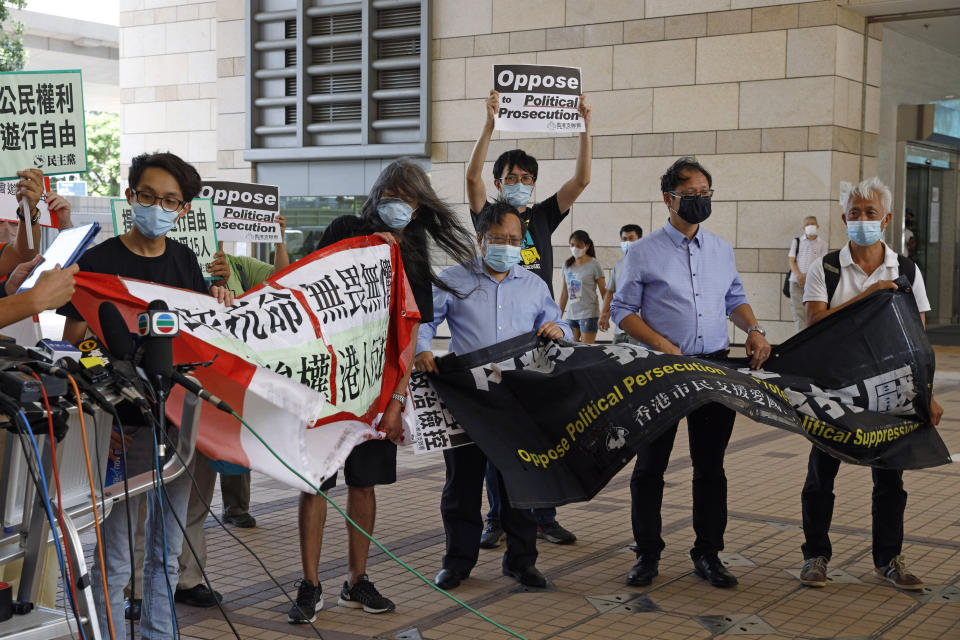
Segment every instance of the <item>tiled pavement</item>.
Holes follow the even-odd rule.
[[[559,521],[579,536],[577,544],[564,547],[541,543],[538,565],[554,586],[545,592],[526,592],[499,572],[502,551],[481,551],[481,562],[454,595],[526,638],[652,638],[674,640],[713,637],[887,639],[960,638],[960,466],[906,472],[907,506],[905,553],[909,567],[926,581],[929,590],[911,596],[873,578],[870,550],[871,475],[866,468],[843,465],[837,481],[837,499],[832,530],[834,551],[832,583],[823,589],[804,588],[790,572],[800,568],[800,496],[809,445],[804,438],[739,418],[725,459],[729,483],[729,523],[726,536],[729,563],[741,585],[731,590],[714,589],[695,576],[686,553],[693,540],[690,503],[691,469],[685,439],[679,437],[667,472],[663,514],[666,548],[655,583],[646,589],[625,586],[624,577],[633,561],[629,515],[629,465],[593,501],[561,507]],[[346,531],[341,517],[330,509],[320,573],[327,601],[315,624],[324,638],[334,640],[369,638],[505,638],[510,637],[420,582],[380,551],[371,555],[368,572],[380,591],[397,602],[397,612],[377,616],[335,606],[345,571]],[[445,471],[439,455],[417,456],[402,450],[398,483],[378,489],[377,536],[390,550],[430,579],[438,571],[444,540],[438,505]],[[289,602],[248,553],[210,519],[207,525],[210,575],[242,639],[315,637],[313,629],[286,623]],[[258,520],[257,529],[230,529],[256,552],[289,594],[301,574],[297,537],[297,495],[260,474],[254,476],[252,512]],[[940,431],[951,452],[960,452],[960,347],[937,348],[939,368],[936,396],[946,409]],[[234,637],[218,610],[177,606],[183,638],[225,639]],[[344,506],[346,489],[338,486],[330,495]]]

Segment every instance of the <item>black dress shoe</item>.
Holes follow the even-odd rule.
[[[443,590],[450,590],[455,588],[461,584],[461,581],[469,577],[469,571],[465,572],[451,569],[444,568],[435,576],[434,583]]]
[[[527,567],[516,569],[503,568],[503,575],[512,577],[523,585],[538,588],[544,588],[546,585],[546,579],[540,571],[532,565]]]
[[[695,574],[706,580],[712,585],[721,588],[728,588],[736,586],[738,582],[737,578],[730,573],[723,565],[717,556],[705,556],[694,559],[694,570]]]
[[[202,608],[208,608],[216,606],[222,601],[222,595],[216,591],[211,591],[205,584],[201,583],[189,589],[176,589],[174,595],[175,602]]]
[[[627,574],[626,583],[631,586],[646,586],[651,584],[654,577],[658,575],[658,566],[659,558],[641,555],[637,557],[637,561]]]
[[[241,514],[224,514],[222,517],[222,521],[226,523],[231,524],[240,528],[256,528],[256,519],[248,513],[243,513]]]

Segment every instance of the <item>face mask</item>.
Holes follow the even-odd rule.
[[[411,220],[413,212],[413,208],[405,202],[398,200],[383,200],[378,203],[377,208],[377,212],[383,222],[390,228],[396,230],[404,228]]]
[[[521,260],[521,248],[510,245],[488,244],[484,258],[486,263],[496,272],[504,272],[508,271]]]
[[[620,245],[623,252],[625,255],[630,246],[631,246],[637,242],[638,241],[621,241]]]
[[[502,189],[503,196],[510,205],[518,208],[526,205],[530,200],[533,191],[533,187],[519,182],[513,185],[503,184]]]
[[[570,248],[572,255],[576,258],[580,258],[585,254],[586,250],[584,249],[572,246]]]
[[[880,221],[848,221],[846,224],[847,235],[854,243],[860,246],[870,246],[882,239],[883,231]]]
[[[690,199],[681,199],[677,212],[681,219],[691,224],[698,224],[706,220],[711,214],[711,198],[697,197]]]
[[[132,204],[133,214],[133,222],[137,229],[145,236],[152,239],[159,238],[174,228],[177,212],[164,211],[158,203],[151,206],[144,206],[135,200]]]
[[[805,234],[812,237],[817,236],[818,232],[818,225],[805,225],[804,230]]]

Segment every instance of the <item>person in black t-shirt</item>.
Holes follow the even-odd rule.
[[[592,110],[582,93],[578,109],[586,130],[579,134],[579,146],[574,175],[562,185],[556,193],[538,203],[529,204],[538,178],[538,161],[520,148],[505,152],[498,157],[493,166],[493,183],[501,198],[518,209],[527,228],[521,249],[522,265],[542,278],[553,296],[553,258],[551,238],[552,234],[569,212],[570,208],[591,181],[592,147],[590,134]],[[466,172],[467,191],[471,215],[475,227],[487,198],[482,172],[494,126],[500,98],[498,91],[492,90],[486,102],[486,122],[473,150]],[[495,470],[488,461],[487,484],[489,501],[491,505],[481,542],[483,548],[495,548],[503,536],[499,521],[500,501],[496,491]],[[538,536],[557,544],[568,544],[576,541],[576,536],[556,523],[556,508],[534,509],[538,524]]]
[[[78,262],[81,271],[111,274],[210,294],[229,307],[233,302],[233,294],[223,287],[207,285],[195,255],[188,247],[165,236],[190,209],[190,203],[200,191],[201,179],[196,169],[170,152],[138,155],[131,162],[126,196],[133,209],[133,226],[130,231],[105,241],[87,251]],[[186,474],[165,484],[162,509],[157,492],[149,492],[144,540],[143,601],[140,627],[143,638],[170,638],[174,632],[166,585],[177,586],[177,600],[182,601],[184,592],[205,597],[203,606],[215,606],[220,595],[203,585],[187,585],[188,589],[178,588],[178,560],[184,539],[178,524],[186,520],[188,501],[194,491],[190,477]],[[132,560],[129,556],[126,509],[114,509],[104,521],[104,553],[110,594],[104,594],[99,564],[94,564],[93,572],[94,596],[98,613],[105,610],[104,598],[109,597],[118,637],[122,636],[123,589],[131,575]],[[57,311],[66,317],[63,338],[76,345],[87,334],[87,323],[71,302]],[[198,451],[190,465],[209,501],[214,491],[216,475],[210,468],[209,460]],[[101,636],[112,637],[106,615],[100,615]],[[142,496],[136,496],[131,509],[135,514]],[[205,546],[204,540],[190,538],[194,547]]]
[[[469,292],[453,291],[432,272],[427,237],[458,264],[476,261],[476,248],[473,238],[461,224],[455,212],[436,195],[424,170],[411,160],[400,159],[387,166],[376,180],[359,216],[340,216],[327,227],[315,249],[320,249],[347,238],[374,234],[401,246],[402,262],[423,322],[433,320],[432,287],[438,286],[460,297]],[[376,511],[374,487],[379,484],[390,484],[396,481],[396,443],[402,436],[401,411],[406,400],[405,393],[410,374],[410,368],[396,387],[378,425],[388,439],[367,441],[356,446],[344,462],[344,473],[348,490],[348,515],[366,531],[372,534]],[[301,493],[299,512],[299,532],[304,578],[299,581],[296,601],[288,613],[289,623],[312,623],[323,605],[322,588],[319,582],[318,570],[327,502],[317,494]],[[365,573],[370,540],[348,524],[348,576],[341,589],[338,604],[376,614],[394,611],[394,603],[379,593]],[[325,492],[336,483],[336,474],[320,487]],[[410,338],[416,343],[418,329],[415,325]]]

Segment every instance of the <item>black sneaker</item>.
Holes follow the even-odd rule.
[[[362,608],[366,613],[379,614],[395,611],[395,604],[390,600],[382,596],[376,589],[366,574],[361,574],[352,588],[345,581],[339,597],[338,605],[351,608]]]
[[[553,522],[539,524],[537,536],[539,538],[545,539],[549,542],[561,545],[566,544],[570,544],[576,541],[577,537],[571,532],[562,527],[555,519]]]
[[[482,533],[479,546],[484,549],[492,549],[498,547],[501,541],[504,536],[504,532],[499,521],[493,520],[488,520],[486,525]]]
[[[298,624],[311,623],[315,621],[317,617],[317,612],[321,610],[323,606],[322,586],[314,586],[312,582],[306,579],[298,580],[296,584],[298,590],[295,603],[290,609],[288,613],[288,622],[292,624]]]
[[[126,620],[131,620],[137,622],[141,619],[142,599],[126,599],[125,602],[124,616]]]
[[[218,592],[210,590],[205,583],[201,583],[189,589],[184,589],[176,588],[174,596],[175,602],[201,608],[208,608],[216,606],[222,601],[222,595]]]

